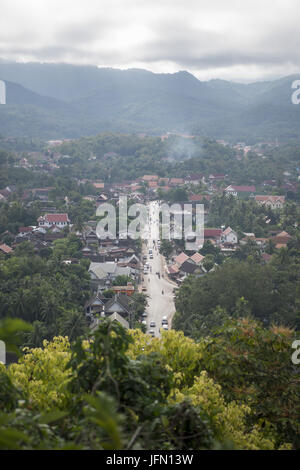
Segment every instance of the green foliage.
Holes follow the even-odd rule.
[[[184,332],[191,337],[198,338],[211,332],[211,327],[220,325],[223,317],[216,314],[216,308],[220,307],[231,316],[235,314],[238,300],[243,298],[247,301],[250,315],[262,321],[265,326],[273,323],[289,325],[299,328],[299,316],[297,296],[300,281],[298,267],[291,265],[283,266],[279,269],[273,265],[264,266],[253,262],[240,262],[229,259],[214,271],[200,278],[191,277],[186,280],[178,291],[175,302],[177,311],[173,323],[173,327]]]
[[[0,261],[0,278],[1,282],[0,303],[0,318],[20,318],[34,325],[34,329],[22,340],[29,346],[40,346],[43,339],[50,339],[59,334],[66,333],[73,339],[76,330],[82,332],[83,319],[79,317],[84,303],[90,295],[90,279],[85,264],[63,265],[59,260],[65,257],[65,249],[76,250],[78,246],[78,241],[75,236],[74,243],[72,238],[64,240],[63,246],[56,247],[52,256],[48,260],[32,254],[23,246],[20,254]],[[74,331],[73,326],[77,326]]]
[[[161,244],[160,249],[159,248],[160,253],[168,259],[172,253],[173,251],[173,246],[171,242],[167,240],[162,240]]]
[[[297,449],[300,444],[299,438],[300,432],[299,422],[300,384],[299,372],[291,360],[291,346],[296,334],[291,329],[281,327],[264,328],[258,323],[245,318],[237,321],[228,321],[206,342],[206,346],[203,351],[202,362],[213,379],[221,385],[225,398],[251,407],[251,413],[247,419],[247,423],[254,424],[259,422],[264,426],[270,425],[277,436],[277,444],[285,440],[294,444]]]
[[[132,282],[131,278],[129,276],[123,275],[119,275],[121,276],[118,276],[114,279],[113,284],[115,286],[127,286],[128,282]]]
[[[19,363],[0,369],[0,389],[6,405],[0,409],[0,449],[142,449],[189,450],[221,448],[258,449],[289,448],[290,441],[297,447],[298,420],[296,407],[299,402],[299,377],[294,374],[288,358],[293,333],[286,329],[267,330],[248,320],[236,321],[226,325],[213,336],[198,343],[174,331],[164,332],[162,339],[151,338],[137,330],[128,332],[117,323],[103,320],[90,339],[70,345],[67,338],[56,338],[51,342],[44,342],[43,348],[27,350]]]

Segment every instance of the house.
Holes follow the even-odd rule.
[[[281,247],[286,247],[289,242],[292,238],[287,232],[283,231],[270,239],[275,243],[275,247],[278,249],[283,248]]]
[[[68,214],[64,213],[60,214],[47,214],[38,218],[38,223],[39,227],[48,228],[49,228],[54,225],[58,227],[63,228],[69,225],[70,221],[68,217]]]
[[[255,201],[261,206],[267,207],[272,209],[273,210],[281,209],[284,207],[285,201],[285,197],[283,196],[270,196],[266,195],[268,196],[255,196]]]
[[[8,196],[4,190],[2,191],[0,191],[0,201],[2,202],[6,202],[8,197]]]
[[[116,312],[115,312],[108,317],[111,321],[116,321],[122,325],[125,329],[129,329],[129,322]],[[96,330],[99,325],[101,321],[101,319],[96,317],[90,327],[92,332]]]
[[[203,275],[204,273],[204,268],[203,270],[202,266],[199,266],[193,263],[189,260],[188,260],[182,264],[180,268],[180,274],[184,275],[182,276],[195,275]]]
[[[143,182],[158,181],[159,179],[158,175],[144,175],[141,179]]]
[[[116,278],[117,277],[122,275],[127,276],[134,276],[134,271],[130,267],[126,267],[118,266],[117,263],[113,262],[100,263],[96,262],[91,262],[89,269],[89,271],[92,282],[93,285],[99,288],[109,287]]]
[[[13,186],[7,186],[6,188],[0,191],[0,201],[5,202],[7,201],[10,195],[11,195],[15,192],[16,188]]]
[[[105,184],[103,182],[99,181],[95,181],[93,184],[94,188],[98,190],[103,190],[105,188]]]
[[[48,201],[50,191],[54,189],[53,187],[49,187],[47,188],[35,188],[31,190],[32,193],[34,198],[40,199],[42,201]]]
[[[211,198],[211,195],[206,194],[202,195],[194,194],[189,197],[189,202],[202,203],[206,202],[210,202]]]
[[[176,257],[174,261],[176,265],[180,268],[183,263],[189,259],[189,256],[187,255],[183,252],[181,253]]]
[[[34,228],[32,227],[19,227],[18,231],[20,236],[24,236],[28,234],[29,233],[33,232]]]
[[[113,315],[111,314],[117,313],[123,317],[124,318],[130,318],[131,313],[130,300],[128,296],[123,294],[116,294],[115,296],[108,300],[108,301],[105,305],[105,315],[108,316]]]
[[[7,245],[5,244],[1,244],[0,247],[0,252],[4,254],[5,255],[10,255],[13,251],[13,249]]]
[[[127,286],[112,286],[111,289],[117,294],[123,294],[129,296],[129,297],[133,295],[135,291],[135,288],[133,284],[132,283],[128,283]]]
[[[53,241],[62,238],[64,238],[65,235],[64,234],[63,227],[61,227],[57,225],[52,225],[52,226],[48,228],[44,238],[45,238],[45,241]]]
[[[223,174],[212,174],[208,176],[210,177],[209,178],[210,182],[214,182],[223,181],[227,178],[227,175]]]
[[[236,232],[229,227],[225,230],[224,230],[221,236],[221,239],[223,243],[237,244],[238,242],[238,237]]]
[[[171,178],[169,184],[169,186],[174,187],[180,186],[184,184],[184,179],[180,178]]]
[[[148,185],[150,189],[157,189],[158,187],[158,182],[156,181],[149,181]]]
[[[116,321],[122,325],[125,329],[129,329],[130,326],[128,321],[126,320],[120,315],[116,312],[113,313],[113,314],[108,317],[111,321]]]
[[[231,195],[235,197],[242,195],[242,196],[246,196],[255,195],[253,194],[257,191],[256,190],[255,186],[251,185],[252,186],[242,186],[230,185],[224,190],[225,194],[229,196]]]
[[[189,174],[185,179],[185,183],[188,184],[195,185],[199,185],[202,181],[203,183],[205,182],[205,178],[203,174]]]
[[[173,279],[177,277],[179,273],[179,268],[176,264],[172,264],[174,265],[168,266],[167,270],[168,268],[168,273],[170,277],[171,278]]]
[[[201,265],[204,259],[204,256],[197,252],[195,254],[190,257],[190,258],[195,264],[199,266],[200,265]]]
[[[109,198],[107,194],[105,193],[101,193],[96,199],[97,202],[100,203],[107,202]]]
[[[99,314],[104,310],[106,302],[108,301],[108,299],[102,295],[100,291],[98,291],[92,298],[87,301],[84,307],[85,313],[86,315],[90,317],[94,315]]]
[[[180,276],[184,277],[191,274],[202,275],[204,272],[202,268],[202,262],[204,258],[201,254],[197,252],[190,256],[189,256],[182,252],[175,258],[174,262],[175,263],[168,267],[168,273],[171,279],[176,279]]]
[[[209,241],[208,240],[218,244],[221,243],[221,239],[223,231],[221,230],[223,229],[210,228],[208,229],[204,229],[204,240],[207,241]]]
[[[97,234],[95,230],[86,230],[88,231],[84,232],[83,237],[87,245],[93,244],[98,245],[99,241]]]

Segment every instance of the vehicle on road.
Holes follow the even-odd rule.
[[[153,321],[151,322],[150,323],[150,328],[155,328],[156,327],[156,323]]]
[[[152,335],[150,336],[155,337],[155,333],[154,330],[149,330],[149,335]]]

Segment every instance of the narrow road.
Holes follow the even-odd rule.
[[[162,318],[166,315],[170,327],[170,321],[175,311],[174,298],[174,292],[173,294],[174,285],[163,277],[163,258],[160,254],[157,246],[157,242],[159,239],[159,205],[156,201],[149,203],[149,225],[148,229],[150,233],[150,240],[143,245],[143,255],[147,255],[147,262],[149,263],[150,267],[148,274],[144,274],[144,285],[147,289],[148,301],[148,306],[147,311],[148,315],[147,320],[147,331],[154,330],[156,338],[160,336],[160,330],[162,326]],[[150,259],[149,253],[149,249],[151,249],[153,254],[153,259]],[[156,327],[150,327],[151,322],[155,322]],[[156,273],[160,273],[160,277]]]

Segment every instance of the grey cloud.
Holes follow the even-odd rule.
[[[45,15],[34,20],[34,0],[27,0],[28,14],[23,22],[12,22],[12,7],[22,0],[11,0],[11,7],[7,0],[3,0],[0,22],[0,57],[10,58],[14,60],[60,61],[79,63],[128,67],[143,64],[151,69],[157,63],[172,64],[175,69],[187,68],[197,72],[227,71],[227,79],[233,67],[244,67],[245,79],[248,65],[264,71],[266,76],[277,74],[279,69],[285,70],[286,65],[300,68],[300,33],[297,16],[298,0],[263,0],[243,0],[242,5],[240,0],[213,0],[209,2],[201,0],[152,0],[151,4],[146,0],[102,0],[98,2],[91,0],[86,3],[74,0],[74,10],[65,8],[72,3],[62,0],[59,15],[55,16],[52,8],[48,16],[45,8]],[[77,14],[82,10],[82,18]],[[45,5],[49,2],[44,0]]]

